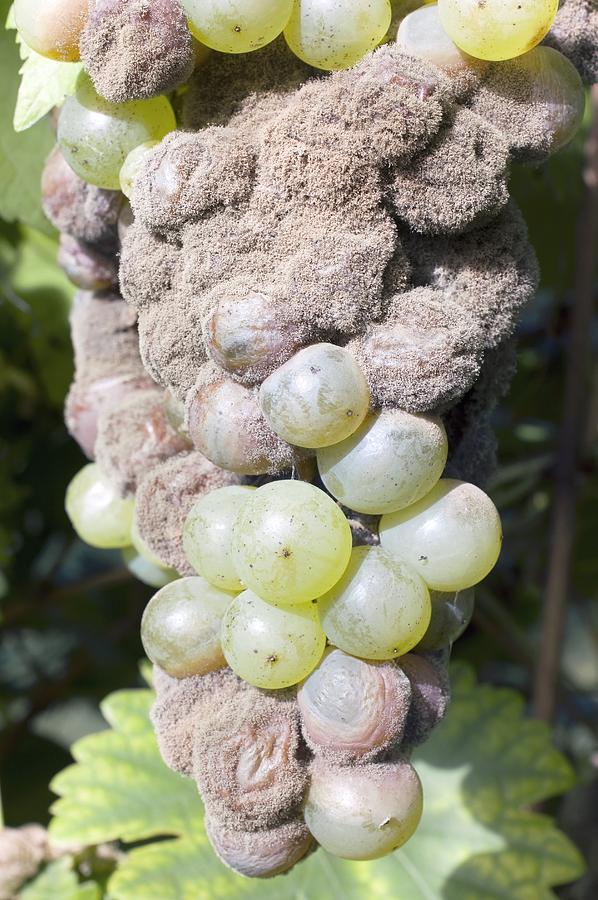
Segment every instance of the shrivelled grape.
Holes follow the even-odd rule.
[[[407,678],[395,664],[362,660],[332,648],[298,690],[297,699],[301,713],[303,733],[311,748],[346,761],[371,757],[401,737],[410,704],[410,686]]]
[[[415,646],[424,635],[430,621],[431,611],[429,592],[423,580],[411,566],[392,556],[380,547],[355,547],[352,552],[349,564],[342,578],[319,602],[320,618],[326,635],[330,641],[345,652],[368,659],[391,659],[402,655]]]
[[[305,805],[305,821],[312,834],[324,850],[345,859],[364,860],[379,858],[403,845],[414,833],[421,817],[423,802],[421,785],[416,772],[408,762],[376,763],[351,767],[336,766],[319,759],[312,765],[310,786]]]
[[[522,55],[540,43],[550,29],[558,10],[559,0],[494,0],[443,0],[439,0],[438,9],[442,25],[457,46],[474,57],[490,60],[503,60]]]
[[[233,560],[239,577],[246,586],[268,601],[285,605],[301,604],[316,598],[333,586],[343,574],[350,557],[352,540],[350,527],[340,508],[322,490],[304,482],[283,480],[265,485],[257,490],[241,509],[233,529]]]
[[[409,563],[433,589],[441,591],[460,591],[475,585],[485,577],[494,566],[500,553],[502,534],[500,517],[491,499],[475,485],[451,479],[442,479],[424,498],[406,509],[384,516],[380,524],[381,545],[391,554]]]
[[[298,818],[273,827],[257,831],[247,831],[223,825],[211,816],[207,816],[205,820],[206,832],[217,855],[225,864],[235,871],[248,877],[272,877],[288,870],[305,855],[312,844],[313,839],[302,819]]]
[[[211,356],[220,366],[248,383],[259,382],[289,358],[307,339],[307,329],[299,323],[288,319],[284,308],[262,293],[252,292],[241,298],[225,297],[219,301],[209,319],[206,330],[206,341]]]
[[[203,674],[225,665],[220,639],[221,621],[233,598],[232,594],[217,589],[200,576],[182,578],[168,584],[152,597],[144,612],[141,627],[141,638],[147,656],[171,676],[179,678]]]
[[[78,239],[67,234],[62,234],[60,238],[58,262],[70,280],[78,287],[86,290],[99,291],[111,289],[118,285],[118,267],[115,259],[100,252],[92,246]]]
[[[369,404],[369,391],[365,377],[353,355],[344,349],[328,343],[319,343],[301,350],[265,380],[260,389],[260,404],[266,418],[276,433],[291,444],[309,448],[318,448],[338,443],[354,432],[366,416]]]
[[[109,103],[97,94],[88,76],[83,73],[78,80],[76,94],[67,98],[61,110],[58,128],[58,144],[69,165],[83,179],[100,187],[116,190],[120,187],[119,174],[127,156],[135,147],[148,141],[159,140],[176,127],[176,121],[170,104],[165,97],[115,104]]]
[[[430,592],[432,615],[427,631],[415,649],[418,652],[439,650],[449,646],[457,640],[468,626],[473,614],[475,594],[472,588],[461,591],[447,593],[435,591]]]
[[[181,0],[188,17],[192,33],[201,43],[213,49],[228,53],[242,53],[258,49],[271,41],[281,33],[290,16],[293,0]]]
[[[317,664],[325,648],[325,636],[320,625],[315,604],[307,604],[291,609],[273,606],[248,590],[237,596],[226,611],[222,624],[222,645],[227,662],[237,675],[255,686],[267,689],[285,688],[297,683],[307,676]]]
[[[79,39],[89,13],[89,0],[16,0],[14,6],[15,22],[22,38],[29,47],[43,56],[62,61],[75,61],[79,59]]]
[[[302,60],[312,66],[326,70],[345,69],[355,64],[382,41],[390,25],[392,12],[389,0],[372,0],[365,4],[360,0],[295,0],[291,17],[284,32],[289,47]]]
[[[195,503],[188,515],[183,530],[183,548],[188,561],[196,571],[217,587],[228,590],[243,590],[243,585],[237,574],[232,557],[232,530],[240,510],[255,491],[255,487],[232,485],[218,489],[207,494]]]
[[[76,532],[86,543],[99,548],[122,548],[129,545],[133,518],[134,502],[132,497],[122,497],[111,482],[106,478],[96,464],[90,463],[79,471],[67,488],[65,505],[67,513]]]
[[[317,455],[320,474],[326,487],[344,506],[361,513],[380,514],[397,510],[409,505],[424,496],[440,478],[447,459],[448,445],[445,428],[437,417],[412,414],[398,410],[386,410],[380,413],[369,416],[356,432],[340,443],[319,450]]]
[[[253,475],[276,471],[292,464],[293,452],[273,432],[261,412],[255,391],[227,378],[200,387],[190,400],[188,412],[189,434],[195,446],[212,462],[221,468],[242,474]]]

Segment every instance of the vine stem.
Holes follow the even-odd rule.
[[[591,326],[595,295],[596,249],[598,245],[598,85],[593,85],[590,95],[592,122],[585,148],[583,204],[578,223],[575,289],[567,354],[564,402],[554,479],[553,517],[550,535],[548,572],[545,591],[540,643],[533,685],[533,709],[536,717],[551,723],[555,713],[567,598],[570,585],[570,573],[575,527],[579,465],[583,441],[584,422],[588,395],[591,388],[590,368],[591,352]]]

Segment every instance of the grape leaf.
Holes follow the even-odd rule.
[[[56,106],[60,106],[67,96],[74,93],[77,79],[81,69],[81,64],[56,61],[43,57],[30,49],[19,71],[21,78],[13,119],[13,125],[16,132],[25,131],[41,119]]]
[[[264,900],[324,900],[374,898],[389,900],[538,900],[553,897],[551,886],[576,879],[584,869],[578,852],[548,817],[525,811],[520,808],[568,789],[574,780],[568,763],[551,745],[547,728],[524,718],[522,701],[515,692],[476,685],[470,668],[459,664],[452,669],[453,699],[448,717],[413,760],[424,785],[425,811],[417,833],[402,850],[376,862],[350,863],[318,851],[286,876],[262,883],[241,879],[221,865],[210,849],[203,826],[199,797],[192,782],[171,772],[161,762],[148,717],[154,693],[148,690],[124,691],[107,698],[101,708],[113,730],[86,737],[73,746],[76,763],[55,777],[51,788],[60,795],[53,808],[52,838],[58,842],[123,840],[129,842],[156,837],[170,837],[128,851],[111,878],[108,891],[114,900],[214,900],[231,896]]]
[[[39,184],[44,161],[48,155],[54,143],[53,133],[48,121],[41,121],[26,132],[17,134],[9,124],[12,120],[18,91],[20,59],[13,33],[5,30],[3,26],[10,4],[5,0],[0,0],[0,75],[2,86],[0,94],[0,121],[4,122],[0,134],[0,216],[6,220],[25,222],[49,233],[52,229],[44,217],[41,209]]]
[[[100,890],[97,884],[91,881],[79,883],[76,875],[72,870],[72,860],[68,857],[63,857],[51,863],[19,893],[20,900],[71,900],[100,900]]]
[[[20,69],[21,80],[18,91],[13,120],[14,129],[18,132],[29,128],[42,118],[56,106],[60,106],[66,97],[74,92],[77,79],[82,67],[81,63],[64,62],[50,59],[39,54],[25,44],[17,30],[14,14],[14,7],[11,6],[6,19],[6,30],[15,31],[15,38],[23,64]]]

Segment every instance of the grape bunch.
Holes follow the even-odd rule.
[[[510,383],[516,315],[537,289],[537,266],[522,217],[508,194],[510,163],[538,164],[569,142],[582,122],[585,82],[598,78],[598,14],[591,0],[508,2],[381,0],[52,0],[43,5],[15,0],[15,19],[23,39],[41,55],[84,63],[76,88],[58,114],[57,146],[47,162],[42,185],[45,212],[61,233],[59,263],[79,288],[71,318],[76,373],[66,404],[66,425],[90,460],[67,488],[66,509],[79,536],[95,547],[120,549],[132,574],[157,589],[143,615],[140,637],[154,668],[157,699],[151,716],[166,764],[195,780],[205,804],[207,833],[220,859],[244,876],[265,877],[285,872],[316,846],[355,861],[380,857],[407,842],[422,816],[422,790],[409,756],[446,713],[450,648],[472,618],[475,586],[493,569],[501,549],[501,524],[496,508],[481,488],[494,463],[491,411]]]

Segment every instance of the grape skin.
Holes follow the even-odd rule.
[[[413,767],[408,762],[379,763],[350,767],[334,766],[318,759],[312,767],[310,784],[305,805],[305,818],[308,828],[324,850],[342,858],[356,860],[378,859],[401,846],[414,834],[421,818],[423,803],[421,783]]]
[[[331,643],[348,653],[362,658],[380,660],[396,658],[406,653],[420,641],[429,626],[431,611],[429,592],[424,582],[413,568],[392,556],[380,547],[355,547],[350,562],[341,580],[326,594],[321,597],[318,605],[323,629]]]
[[[141,638],[146,654],[152,662],[158,665],[170,676],[180,678],[205,674],[223,666],[225,662],[220,641],[221,621],[233,598],[232,594],[217,589],[200,576],[178,579],[165,586],[153,596],[143,614],[141,626]]]
[[[127,156],[120,170],[119,177],[120,188],[123,194],[130,200],[135,182],[146,160],[154,147],[158,145],[159,141],[147,141],[131,150]]]
[[[509,59],[522,55],[540,43],[549,31],[558,10],[559,0],[529,0],[525,3],[520,0],[485,0],[484,4],[476,0],[438,0],[438,10],[442,24],[446,32],[459,48],[476,58],[497,61]]]
[[[316,598],[333,586],[342,575],[349,561],[352,542],[350,526],[339,507],[321,490],[304,482],[284,480],[265,485],[257,490],[242,508],[233,529],[233,557],[238,576],[244,584],[265,600],[287,606],[305,603]]]
[[[293,445],[308,448],[325,447],[342,441],[357,429],[367,414],[369,403],[369,389],[365,377],[353,355],[344,349],[328,343],[319,343],[301,350],[268,377],[262,384],[259,395],[261,408],[272,429],[284,440]]]
[[[317,456],[320,475],[327,489],[345,506],[357,512],[369,514],[381,514],[395,511],[411,504],[426,494],[441,477],[448,454],[448,443],[444,427],[440,419],[432,416],[417,415],[397,410],[385,410],[378,414],[369,416],[355,433],[342,442],[318,451]]]
[[[67,513],[75,530],[81,539],[92,546],[104,549],[117,549],[127,547],[131,542],[131,530],[133,522],[134,501],[132,497],[121,497],[113,485],[105,477],[95,463],[90,463],[82,468],[72,480],[67,488],[65,504]]]
[[[389,0],[371,0],[366,4],[361,0],[295,0],[292,14],[284,32],[285,38],[291,50],[302,60],[312,66],[328,71],[348,68],[354,65],[381,42],[389,28],[392,12]]]
[[[428,629],[418,645],[414,648],[416,652],[425,652],[436,651],[452,645],[463,633],[469,624],[473,615],[475,598],[474,590],[472,588],[462,591],[447,593],[434,591],[430,592],[432,615]]]
[[[228,53],[243,53],[257,50],[274,40],[282,31],[290,17],[293,0],[180,0],[189,18],[189,26],[192,33],[201,43],[212,49]]]
[[[464,590],[480,582],[493,568],[500,554],[502,535],[500,517],[490,498],[474,485],[451,479],[441,479],[429,494],[410,507],[382,517],[380,528],[381,545],[391,554],[408,562],[432,589],[449,592]]]
[[[138,145],[154,140],[159,140],[176,127],[175,116],[168,100],[164,97],[118,104],[112,104],[100,97],[95,90],[88,76],[83,73],[78,80],[75,96],[67,97],[60,114],[57,137],[59,146],[67,162],[79,177],[90,183],[105,189],[118,190],[120,186],[119,175],[128,154]]]
[[[20,35],[30,49],[50,59],[68,62],[79,60],[79,38],[87,20],[89,3],[87,0],[15,0],[14,7],[15,22]]]
[[[232,530],[240,510],[255,491],[256,487],[231,485],[212,491],[204,496],[193,506],[188,515],[183,528],[183,548],[188,561],[193,568],[215,586],[228,590],[243,590],[243,585],[237,574],[232,557]]]
[[[251,684],[264,689],[281,689],[296,684],[309,675],[319,661],[324,651],[326,640],[320,625],[315,604],[307,604],[291,609],[276,607],[266,602],[248,589],[234,599],[226,611],[222,623],[222,647],[228,664],[238,676]]]

